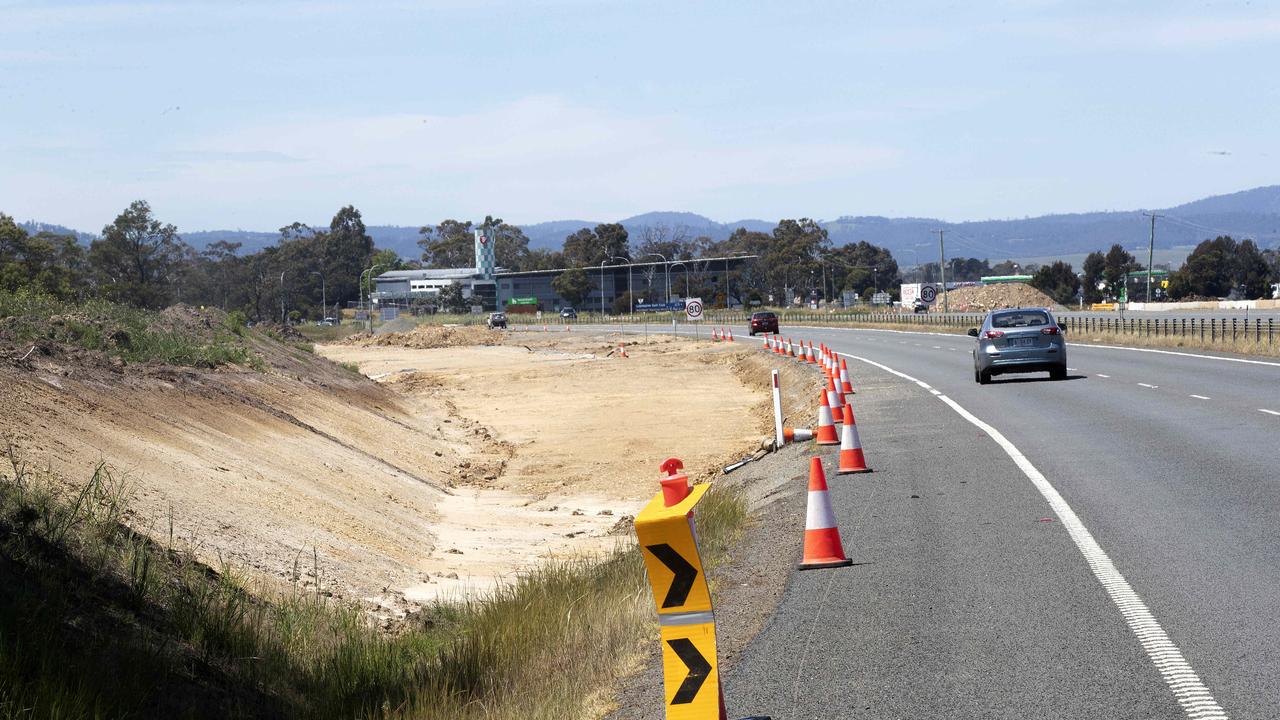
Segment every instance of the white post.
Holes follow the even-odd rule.
[[[779,374],[779,370],[775,369],[772,372],[773,404],[775,423],[775,445],[779,450],[785,444],[783,426],[783,419],[781,405],[781,396]]]

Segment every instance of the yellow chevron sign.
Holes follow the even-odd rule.
[[[694,612],[709,612],[712,608],[710,594],[688,514],[709,488],[709,484],[694,485],[689,495],[679,503],[670,507],[664,506],[661,493],[657,494],[636,517],[635,527],[653,593],[656,609],[660,616]]]
[[[719,716],[719,679],[717,667],[715,628],[713,622],[699,624],[662,626],[661,632],[666,714],[667,720],[716,720]]]

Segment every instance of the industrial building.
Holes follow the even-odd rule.
[[[371,298],[378,304],[431,304],[442,288],[456,281],[473,308],[481,312],[500,310],[511,312],[558,312],[570,304],[552,289],[553,280],[570,268],[516,272],[496,268],[493,256],[493,241],[481,230],[476,230],[475,247],[477,266],[473,268],[435,269],[392,271],[375,276],[376,289]],[[613,302],[630,290],[637,299],[651,304],[684,297],[689,283],[720,288],[734,305],[736,288],[727,287],[728,274],[755,256],[734,256],[691,260],[609,264],[583,268],[593,280],[593,288],[578,310],[589,311],[612,310]]]

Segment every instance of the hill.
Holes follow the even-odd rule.
[[[1024,259],[1083,254],[1119,243],[1131,250],[1146,247],[1150,230],[1149,217],[1136,210],[1047,215],[1031,218],[950,222],[934,218],[866,216],[844,216],[823,223],[836,246],[864,240],[890,249],[903,262],[928,261],[937,251],[937,229],[946,230],[947,255],[997,259]],[[1262,247],[1280,246],[1280,184],[1201,199],[1157,211],[1156,249],[1185,251],[1206,238],[1227,234],[1237,238],[1253,238]],[[771,232],[777,221],[751,219],[722,223],[692,212],[662,211],[641,214],[621,220],[632,238],[642,238],[647,228],[662,226],[721,241],[741,226],[753,231]],[[533,248],[560,249],[565,237],[583,228],[595,227],[600,221],[574,219],[521,225]],[[183,232],[183,238],[199,250],[220,239],[243,243],[242,251],[250,252],[275,243],[279,233],[236,230]],[[419,257],[418,226],[367,226],[378,247],[392,249],[404,258]],[[22,224],[31,231],[75,232],[65,227],[32,222]],[[83,243],[94,236],[77,232]]]

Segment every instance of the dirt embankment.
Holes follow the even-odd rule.
[[[746,349],[661,339],[633,347],[627,361],[610,355],[618,340],[574,334],[498,334],[493,343],[471,336],[411,337],[394,346],[383,336],[320,349],[335,360],[355,364],[382,383],[262,334],[250,333],[244,341],[258,359],[257,369],[227,365],[214,370],[125,362],[104,354],[48,343],[0,351],[0,437],[11,440],[23,457],[71,483],[84,481],[100,461],[128,474],[135,496],[129,523],[162,539],[191,543],[211,565],[229,564],[259,577],[322,585],[336,595],[364,601],[391,618],[414,602],[482,587],[551,553],[595,552],[629,536],[628,517],[654,489],[659,461],[679,455],[694,472],[707,472],[746,453],[769,429],[766,359]],[[179,314],[174,323],[206,322]]]

